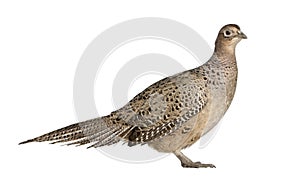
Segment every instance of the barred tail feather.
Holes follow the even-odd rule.
[[[75,132],[80,131],[79,123],[75,123],[77,124],[73,124],[53,131],[40,136],[26,141],[24,141],[18,144],[24,144],[32,142],[40,142],[49,141],[53,141],[57,140],[57,141],[65,139],[67,139],[68,135],[71,134],[75,134]]]
[[[114,131],[110,132],[110,134],[109,135],[102,138],[101,136],[101,141],[97,140],[99,141],[95,141],[98,142],[88,147],[89,148],[93,147],[95,148],[100,147],[106,145],[110,145],[116,143],[115,141],[119,139],[114,138],[117,136],[121,134],[125,131],[126,131],[131,127],[127,127],[124,129],[115,129]]]
[[[96,141],[96,143],[88,147],[98,147],[102,146],[109,145],[119,142],[121,139],[119,135],[128,130],[128,128],[118,124],[112,125],[108,125],[107,120],[111,120],[112,117],[110,116],[102,117],[70,125],[60,129],[53,131],[32,139],[18,143],[20,144],[24,144],[32,142],[42,142],[49,141],[53,144],[60,143],[64,143],[68,142],[67,146],[68,145],[75,145],[79,146],[91,143]]]

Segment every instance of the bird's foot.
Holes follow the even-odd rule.
[[[186,163],[181,163],[182,167],[187,168],[216,168],[216,166],[212,164],[204,164],[200,162],[188,162]]]

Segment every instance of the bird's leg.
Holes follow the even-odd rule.
[[[192,161],[179,150],[177,151],[174,152],[174,153],[176,156],[181,162],[182,167],[187,168],[217,168],[212,164],[204,164],[200,162],[194,162]]]

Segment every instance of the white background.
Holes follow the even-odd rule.
[[[52,1],[48,3],[37,1],[9,1],[0,3],[0,80],[1,154],[1,176],[103,176],[107,175],[138,176],[270,176],[299,176],[299,124],[299,53],[299,5],[289,1],[279,2],[251,1],[247,2],[237,1],[182,1],[169,0],[135,1],[109,1],[104,2]],[[191,159],[215,164],[217,169],[183,169],[177,159],[172,155],[155,162],[143,164],[129,164],[111,159],[92,149],[65,147],[43,143],[35,143],[19,146],[19,142],[77,121],[73,108],[72,88],[74,75],[78,61],[85,48],[98,34],[115,24],[138,17],[161,17],[173,19],[189,26],[200,33],[212,47],[219,28],[228,23],[240,24],[242,30],[248,35],[248,39],[241,42],[237,48],[237,55],[239,70],[238,86],[235,98],[215,139],[204,149],[199,149],[197,144],[184,151]]]

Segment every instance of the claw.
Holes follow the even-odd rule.
[[[190,163],[184,163],[180,164],[183,166],[181,167],[188,168],[216,168],[216,166],[212,164],[204,164],[200,162],[192,162]]]

